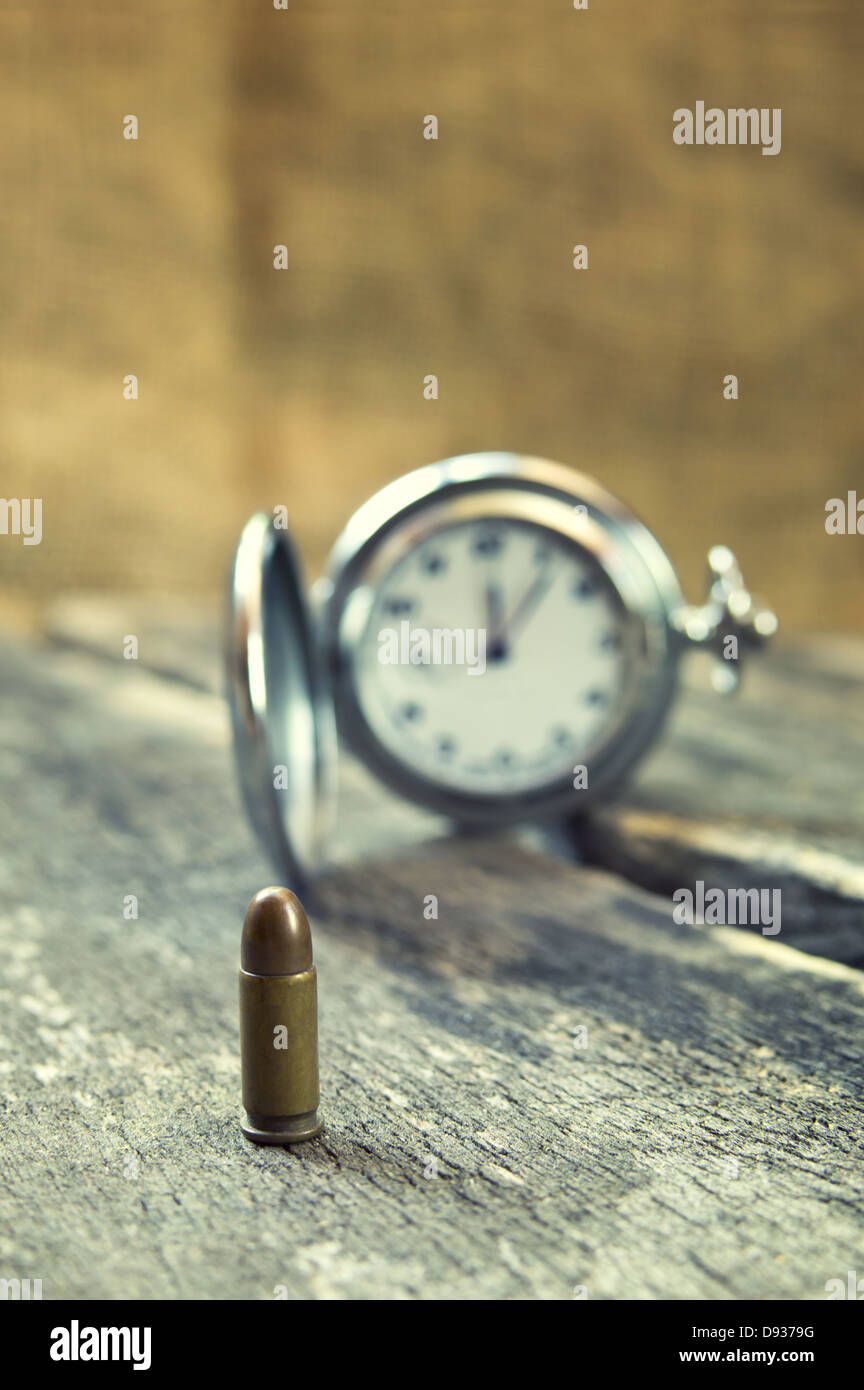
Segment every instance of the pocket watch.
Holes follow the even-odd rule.
[[[228,691],[240,783],[251,821],[280,871],[301,888],[321,866],[333,817],[338,747],[343,744],[394,792],[461,824],[485,825],[578,815],[610,795],[656,740],[676,690],[680,657],[692,647],[714,654],[713,683],[721,693],[735,688],[744,651],[763,644],[777,629],[775,614],[750,598],[732,551],[720,545],[708,552],[709,588],[704,605],[687,605],[670,560],[652,533],[596,481],[563,465],[508,452],[459,456],[417,469],[388,484],[359,508],[334,544],[324,574],[307,596],[291,536],[275,515],[258,512],[242,531],[229,582],[227,654]]]

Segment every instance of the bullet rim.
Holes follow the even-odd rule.
[[[246,1114],[241,1123],[242,1132],[249,1139],[259,1144],[264,1144],[285,1146],[314,1139],[323,1132],[324,1124],[317,1110],[303,1115],[278,1117],[274,1119]]]

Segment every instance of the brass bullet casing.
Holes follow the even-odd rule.
[[[270,887],[255,895],[247,910],[242,931],[239,985],[242,1097],[246,1117],[241,1127],[246,1137],[258,1143],[282,1145],[313,1139],[324,1127],[318,1116],[319,1092],[317,1022],[317,979],[312,953],[311,930],[304,910],[296,896],[284,887]]]

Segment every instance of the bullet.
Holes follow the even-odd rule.
[[[319,1094],[317,1025],[317,983],[309,922],[299,899],[283,886],[262,889],[250,902],[243,924],[239,981],[242,1097],[246,1118],[240,1125],[246,1137],[258,1143],[286,1145],[315,1138],[324,1128],[318,1116]]]

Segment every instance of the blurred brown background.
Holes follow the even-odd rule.
[[[547,455],[594,473],[658,532],[693,597],[701,596],[703,552],[717,539],[737,548],[751,584],[773,601],[787,629],[859,628],[864,537],[825,535],[825,500],[864,487],[860,421],[864,18],[860,0],[757,0],[699,5],[690,0],[594,0],[580,13],[566,0],[383,0],[369,7],[338,0],[292,0],[286,12],[263,0],[152,2],[0,3],[0,147],[2,496],[44,498],[44,542],[37,548],[0,535],[0,619],[33,622],[57,593],[85,587],[204,596],[218,593],[237,530],[254,507],[288,502],[310,568],[319,565],[337,530],[368,492],[400,472],[453,452],[502,447]],[[696,105],[782,107],[782,153],[771,159],[754,147],[680,148],[672,143],[672,110]],[[588,244],[590,269],[572,269],[573,244]],[[722,399],[724,374],[738,374],[740,400]],[[123,376],[139,376],[140,400],[123,400]],[[439,141],[422,139],[424,115],[439,117]],[[140,119],[138,142],[122,139],[125,114]],[[289,269],[273,270],[274,244],[288,245]],[[423,377],[438,375],[440,399],[424,400]]]

